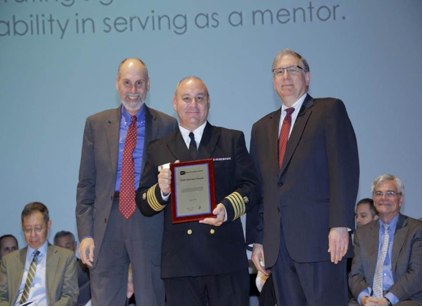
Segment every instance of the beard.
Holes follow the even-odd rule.
[[[145,100],[145,96],[141,95],[140,95],[138,101],[130,102],[124,101],[126,100],[121,100],[121,102],[128,111],[130,111],[134,112],[139,110],[142,106]],[[125,95],[125,99],[126,97],[128,95]]]

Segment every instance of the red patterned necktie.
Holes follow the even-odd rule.
[[[137,140],[137,129],[136,124],[137,118],[134,114],[132,117],[132,121],[127,132],[124,148],[122,162],[121,176],[120,187],[119,206],[119,210],[125,219],[129,219],[135,211],[135,170],[133,156],[133,152],[136,146]]]
[[[278,158],[279,165],[279,169],[281,169],[284,156],[289,136],[289,134],[291,126],[291,115],[294,111],[296,109],[292,108],[288,108],[284,111],[286,111],[286,115],[283,121],[283,122],[280,133],[279,140],[279,160]]]

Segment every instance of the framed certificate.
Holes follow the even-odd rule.
[[[172,193],[171,201],[172,219],[172,223],[178,223],[196,221],[209,217],[215,217],[212,212],[216,208],[214,176],[213,159],[200,160],[176,163],[171,163],[170,168],[172,175],[171,193]]]

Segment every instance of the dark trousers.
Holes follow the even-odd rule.
[[[224,274],[204,276],[194,277],[182,277],[168,278],[164,279],[165,283],[166,299],[166,305],[171,306],[200,306],[213,305],[218,306],[227,305],[232,306],[249,305],[249,274],[247,269]]]
[[[164,305],[164,284],[160,277],[160,267],[153,264],[148,254],[149,250],[139,236],[146,229],[142,229],[142,217],[140,211],[136,210],[129,220],[126,220],[119,211],[118,206],[119,199],[115,197],[109,217],[108,223],[100,251],[94,250],[98,253],[98,259],[95,268],[90,270],[90,275],[92,302],[93,305],[114,306],[121,306],[125,305],[128,280],[128,271],[129,263],[132,263],[133,279],[136,303],[139,305]]]
[[[278,305],[282,306],[303,305],[301,306],[310,305],[324,306],[337,305],[348,305],[348,291],[346,271],[346,258],[337,264],[334,264],[329,261],[305,263],[296,262],[290,257],[285,243],[283,231],[281,226],[281,239],[278,259],[275,265],[272,269],[272,273]],[[322,244],[328,244],[328,242],[322,242]]]

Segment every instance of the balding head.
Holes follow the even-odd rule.
[[[120,63],[116,80],[116,88],[119,93],[120,99],[126,110],[132,115],[134,115],[138,112],[146,98],[148,92],[150,88],[150,82],[146,65],[141,60],[134,58],[128,58]]]
[[[173,106],[178,115],[180,125],[189,131],[193,131],[202,125],[207,119],[210,106],[210,96],[207,87],[203,81],[197,77],[191,76],[183,79],[177,85],[173,99]]]

